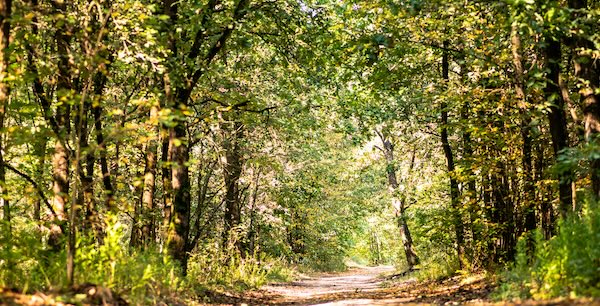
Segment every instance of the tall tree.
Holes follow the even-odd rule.
[[[587,13],[590,9],[587,0],[569,0],[568,5],[573,11],[573,22],[575,26],[573,30],[572,45],[575,50],[573,59],[575,71],[575,76],[579,79],[577,83],[583,108],[584,122],[584,130],[586,141],[593,146],[598,146],[598,135],[600,131],[600,66],[597,59],[593,58],[591,54],[597,50],[596,45],[588,38],[591,33],[596,33],[599,26],[587,17]],[[595,196],[600,199],[600,159],[594,155],[590,158],[592,189]]]
[[[545,55],[545,67],[548,72],[547,79],[544,90],[544,97],[550,104],[550,109],[548,113],[549,125],[555,159],[557,160],[563,150],[569,147],[568,143],[569,139],[568,137],[567,122],[564,106],[564,101],[561,94],[559,86],[561,75],[561,44],[559,39],[549,34],[545,38],[544,57]],[[572,209],[572,191],[571,186],[572,178],[572,174],[570,170],[565,170],[558,174],[559,198],[560,201],[559,210],[563,217]]]
[[[462,269],[466,265],[464,238],[464,229],[460,204],[458,182],[455,177],[455,166],[454,155],[449,141],[448,130],[448,105],[445,97],[442,97],[440,104],[441,115],[440,128],[440,137],[443,151],[446,159],[448,175],[450,180],[450,185],[451,215],[453,216],[452,225],[454,228],[456,243],[456,249],[460,268]],[[449,65],[450,67],[449,59],[448,44],[445,40],[442,46],[446,49],[443,51],[441,64],[442,70],[442,79],[444,88],[447,88],[449,81]]]
[[[408,270],[413,270],[414,266],[418,265],[420,260],[413,247],[413,240],[407,222],[406,209],[408,208],[407,201],[407,193],[409,192],[405,186],[404,191],[399,190],[399,185],[396,173],[397,172],[396,161],[394,158],[394,146],[390,139],[378,130],[377,133],[382,143],[383,147],[379,149],[383,152],[387,164],[386,169],[389,189],[392,197],[392,204],[400,233],[400,237],[402,242],[408,266]],[[413,150],[407,175],[410,176],[414,166],[416,150]],[[398,193],[403,193],[399,197]]]
[[[175,125],[169,129],[168,137],[169,141],[168,149],[171,167],[171,185],[173,197],[168,238],[168,249],[172,256],[179,261],[185,272],[187,268],[187,257],[186,246],[188,245],[189,233],[191,190],[190,192],[189,164],[190,144],[186,127],[186,114],[190,106],[190,98],[201,77],[207,72],[213,61],[222,51],[234,31],[248,11],[249,0],[239,0],[230,8],[219,10],[222,4],[218,1],[210,0],[201,12],[200,27],[191,38],[192,44],[186,52],[177,47],[181,42],[175,39],[175,28],[181,21],[178,12],[180,3],[172,0],[164,0],[163,5],[163,13],[170,18],[166,30],[169,35],[168,45],[173,59],[169,68],[169,80],[165,84],[166,106],[175,113]],[[222,13],[229,14],[230,23],[224,25],[221,31],[217,33],[215,41],[209,34],[209,22],[214,22],[215,16]],[[199,62],[199,64],[189,66],[184,63],[189,62]],[[182,71],[178,71],[182,67],[186,68]]]

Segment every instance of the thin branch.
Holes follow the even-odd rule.
[[[6,162],[3,163],[3,164],[5,168],[6,168],[12,171],[26,180],[33,185],[33,187],[37,190],[38,194],[45,204],[46,206],[52,214],[54,218],[57,218],[57,215],[53,208],[50,204],[48,200],[45,196],[42,190],[36,182],[28,175],[12,166]]]

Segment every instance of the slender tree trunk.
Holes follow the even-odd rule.
[[[37,154],[39,158],[37,167],[36,176],[36,181],[40,183],[40,185],[45,186],[44,172],[46,160],[46,153],[48,138],[43,136],[42,142],[38,149],[38,153]],[[41,204],[44,199],[39,195],[34,202],[34,206],[33,219],[38,222],[41,220]]]
[[[255,247],[256,235],[257,232],[255,228],[256,218],[257,217],[256,210],[256,204],[259,193],[259,188],[260,176],[261,174],[260,169],[256,168],[255,170],[256,172],[254,182],[254,187],[253,194],[250,207],[250,221],[248,235],[248,246],[246,250],[247,252],[252,253],[256,251]]]
[[[114,195],[115,191],[111,179],[111,175],[108,164],[106,146],[104,138],[103,123],[103,110],[99,102],[92,105],[92,110],[94,118],[94,122],[96,138],[96,142],[98,147],[100,167],[103,187],[105,195],[105,206],[107,210],[112,211],[114,210]],[[94,95],[97,97],[101,97],[108,78],[103,73],[98,72],[94,81]]]
[[[381,132],[377,132],[383,144],[383,152],[387,162],[386,169],[388,180],[388,185],[392,198],[392,204],[395,210],[396,217],[398,224],[400,235],[404,250],[409,270],[413,270],[414,266],[419,264],[420,260],[413,247],[412,237],[406,221],[406,217],[405,213],[406,209],[406,194],[403,194],[399,200],[397,193],[399,190],[399,185],[397,180],[394,153],[394,146],[391,141],[384,136]],[[408,175],[410,175],[414,166],[415,152],[413,151],[409,168]],[[409,192],[405,190],[404,193]]]
[[[68,116],[68,106],[64,104],[57,108],[56,113],[53,113],[51,106],[51,97],[45,93],[42,79],[39,75],[34,60],[36,57],[36,52],[32,45],[27,44],[26,47],[28,51],[28,70],[34,75],[33,86],[34,93],[43,111],[43,115],[46,122],[52,129],[55,135],[55,149],[52,156],[52,187],[53,195],[50,205],[54,222],[51,226],[49,232],[48,244],[52,250],[57,251],[61,248],[61,241],[65,228],[65,208],[68,185],[67,177],[68,165],[67,153],[65,145],[67,140],[68,130],[68,126],[65,126],[65,122],[70,122],[64,118]],[[68,67],[63,66],[68,63],[63,55],[59,61],[59,75],[57,85],[58,89],[65,90],[69,88],[68,83],[65,76],[68,72]],[[66,51],[69,39],[63,35],[57,35],[56,38],[58,48],[62,52]],[[31,24],[31,32],[35,35],[39,34],[37,17],[33,16]],[[31,7],[38,8],[38,0],[31,0]],[[64,25],[56,32],[64,32]],[[64,9],[64,3],[61,4]]]
[[[470,132],[468,127],[465,127],[462,135],[463,137],[463,164],[465,169],[466,181],[466,189],[467,209],[469,216],[469,223],[468,225],[472,240],[468,249],[469,251],[469,258],[473,259],[475,256],[474,252],[475,250],[474,246],[480,239],[481,235],[481,231],[478,224],[478,215],[480,212],[478,208],[477,191],[475,177],[473,170],[474,156],[473,152],[471,132]],[[461,120],[466,123],[469,119],[470,102],[465,101],[461,110]]]
[[[80,195],[82,183],[81,177],[76,176],[73,185],[73,193],[71,202],[72,204],[69,213],[69,228],[67,246],[67,258],[66,262],[67,280],[68,287],[74,284],[75,267],[76,245],[79,207],[83,207],[83,197]],[[77,143],[75,151],[74,163],[75,165],[74,173],[80,173],[81,169],[81,152],[82,148],[80,142],[77,142],[76,138],[74,143]],[[82,120],[79,118],[77,125],[77,139],[83,137],[81,132],[82,128]]]
[[[205,208],[206,209],[210,203],[211,198],[208,197],[208,189],[210,181],[214,171],[214,162],[209,162],[207,166],[199,164],[197,181],[197,206],[195,214],[195,223],[193,227],[192,227],[194,235],[189,244],[187,250],[190,253],[196,245],[198,241],[203,233],[204,227],[212,220],[207,219],[205,224],[201,226],[202,215],[206,212]]]
[[[142,231],[146,247],[149,246],[151,242],[155,240],[155,214],[154,199],[157,161],[157,145],[155,140],[151,140],[146,146],[146,150],[145,154],[146,160],[144,173],[144,184],[142,198],[143,208],[146,213],[144,225]],[[158,119],[158,108],[154,105],[150,111],[150,120],[153,121]]]
[[[233,231],[237,229],[241,221],[241,215],[239,199],[239,181],[242,169],[242,163],[240,154],[239,139],[241,135],[242,124],[235,119],[233,122],[226,122],[222,124],[223,138],[223,146],[225,154],[224,177],[224,181],[226,189],[225,194],[225,220],[224,234],[225,242],[234,237],[237,250],[241,251],[240,237],[235,235]],[[225,127],[230,124],[232,127]]]
[[[552,205],[549,200],[549,198],[546,194],[546,188],[539,190],[536,200],[539,204],[540,218],[542,230],[546,239],[550,239],[554,232],[555,217]],[[536,141],[535,146],[536,157],[534,165],[534,181],[540,181],[546,178],[545,172],[546,164],[545,162],[544,147],[541,141]]]
[[[498,226],[498,233],[496,243],[496,261],[512,259],[515,244],[514,233],[515,226],[514,221],[513,204],[508,196],[510,190],[508,186],[508,177],[505,163],[497,157],[496,167],[493,170],[492,179],[494,183],[492,185],[494,202],[493,217],[492,221]]]
[[[447,164],[447,168],[450,179],[451,212],[453,216],[453,225],[456,238],[457,255],[460,269],[464,268],[466,263],[464,242],[464,228],[462,220],[462,214],[459,205],[460,195],[457,181],[454,174],[455,168],[453,152],[448,137],[448,115],[447,104],[443,98],[440,105],[441,111],[441,142]],[[445,87],[449,81],[449,56],[447,51],[444,51],[442,58],[442,78],[444,82]],[[444,47],[447,47],[447,42],[444,40]]]
[[[145,210],[143,206],[143,199],[142,199],[144,187],[143,184],[135,183],[133,187],[133,194],[140,196],[133,201],[134,211],[132,219],[132,223],[130,241],[130,247],[139,247],[143,245],[144,239],[142,231],[143,229],[143,223],[146,222],[145,217]],[[139,170],[129,174],[137,179],[133,180],[139,180],[142,174]],[[145,151],[145,148],[142,148],[142,151]]]
[[[163,226],[167,228],[170,224],[171,220],[172,196],[171,175],[171,169],[169,163],[170,158],[168,134],[167,130],[163,129],[161,132],[161,164],[162,162],[161,171],[162,193],[163,210],[164,222]]]
[[[564,103],[559,86],[561,76],[560,75],[561,70],[560,66],[561,58],[561,43],[557,40],[547,36],[545,50],[545,67],[548,72],[546,86],[544,90],[545,99],[551,103],[550,110],[548,114],[550,130],[555,158],[557,160],[562,150],[568,147],[568,137],[566,115],[564,109]],[[559,188],[559,197],[560,201],[559,210],[563,218],[572,208],[571,171],[567,170],[558,174]]]
[[[0,129],[4,132],[6,114],[10,93],[10,87],[8,83],[8,73],[10,53],[9,54],[10,30],[10,22],[12,5],[11,0],[2,0],[0,3]],[[11,213],[8,198],[6,182],[6,172],[4,164],[4,153],[6,141],[6,132],[0,133],[0,204],[3,208],[4,219],[8,227],[7,231],[10,236],[11,230],[10,226],[11,222]]]
[[[520,116],[521,120],[520,127],[522,142],[522,151],[521,166],[523,170],[522,176],[523,184],[522,206],[522,210],[524,214],[524,228],[525,232],[529,233],[527,246],[531,255],[535,246],[532,233],[536,229],[535,200],[535,194],[533,177],[532,144],[530,129],[531,118],[529,114],[529,108],[527,104],[527,97],[525,91],[523,60],[521,54],[521,37],[519,32],[518,23],[513,23],[511,31],[511,48],[513,59],[513,65],[515,69],[515,91],[517,96]]]
[[[170,128],[163,124],[160,129],[161,147],[161,171],[163,210],[164,220],[163,227],[166,234],[165,241],[167,241],[170,230],[172,218],[172,208],[173,204],[172,189],[172,174],[171,167],[172,153],[169,146],[170,142]],[[163,78],[165,94],[162,107],[168,110],[173,104],[173,95],[171,87],[169,75],[165,74]],[[169,5],[167,0],[164,5]]]
[[[10,22],[12,5],[11,0],[1,0],[0,3],[0,129],[3,133],[0,133],[0,204],[3,209],[3,217],[6,227],[1,229],[7,234],[3,237],[10,243],[5,243],[6,260],[5,265],[9,269],[8,276],[5,280],[10,284],[13,280],[13,270],[14,265],[11,252],[12,248],[11,242],[12,238],[11,209],[9,204],[8,193],[6,182],[6,172],[4,154],[6,146],[7,138],[5,130],[5,122],[6,114],[10,97],[10,87],[8,83],[10,56],[9,50],[11,25]]]
[[[79,174],[81,182],[81,187],[80,194],[78,194],[78,202],[83,203],[83,208],[85,208],[85,219],[82,225],[84,230],[92,229],[96,230],[98,227],[95,220],[97,216],[95,201],[93,194],[93,173],[95,162],[93,152],[88,152],[82,160],[81,162],[85,164],[85,167],[81,167]],[[76,122],[81,122],[80,131],[77,132],[82,136],[78,139],[81,150],[85,151],[89,151],[88,132],[88,114],[91,107],[91,101],[85,101],[82,105],[78,105],[84,109],[78,111],[76,118]]]

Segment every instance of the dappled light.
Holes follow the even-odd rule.
[[[600,305],[600,1],[583,0],[513,0],[507,1],[403,0],[0,0],[0,305],[455,305],[459,304]]]

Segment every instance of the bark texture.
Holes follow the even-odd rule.
[[[555,159],[556,161],[563,150],[568,148],[568,139],[567,122],[564,107],[564,101],[562,97],[559,85],[561,76],[560,77],[561,70],[560,66],[561,58],[561,42],[551,37],[546,37],[545,58],[545,67],[548,72],[546,86],[544,90],[545,98],[551,105],[548,115],[550,132],[551,136]],[[561,216],[565,216],[572,208],[571,171],[566,170],[558,174],[559,197],[560,201],[559,209]]]
[[[405,212],[407,208],[406,201],[407,197],[405,189],[399,199],[399,185],[396,172],[397,172],[397,168],[395,164],[394,153],[394,146],[391,140],[387,139],[382,133],[378,132],[378,133],[383,145],[382,149],[387,163],[386,168],[389,189],[392,196],[392,204],[395,210],[395,216],[398,223],[399,232],[407,262],[408,268],[411,271],[415,266],[419,264],[420,260],[413,247],[413,241],[407,222],[407,218]],[[414,166],[415,152],[413,152],[410,163],[408,176],[410,175]]]
[[[459,259],[459,264],[461,269],[464,268],[466,261],[465,256],[465,249],[464,226],[462,220],[461,210],[459,206],[460,196],[458,182],[454,176],[455,166],[454,157],[448,136],[448,107],[446,102],[443,98],[440,104],[441,113],[440,132],[442,148],[446,159],[447,169],[450,179],[451,214],[453,215],[453,225],[455,234],[457,255]],[[449,82],[449,56],[448,51],[444,50],[442,57],[442,78],[444,83]],[[447,42],[444,42],[444,48],[447,48]]]

